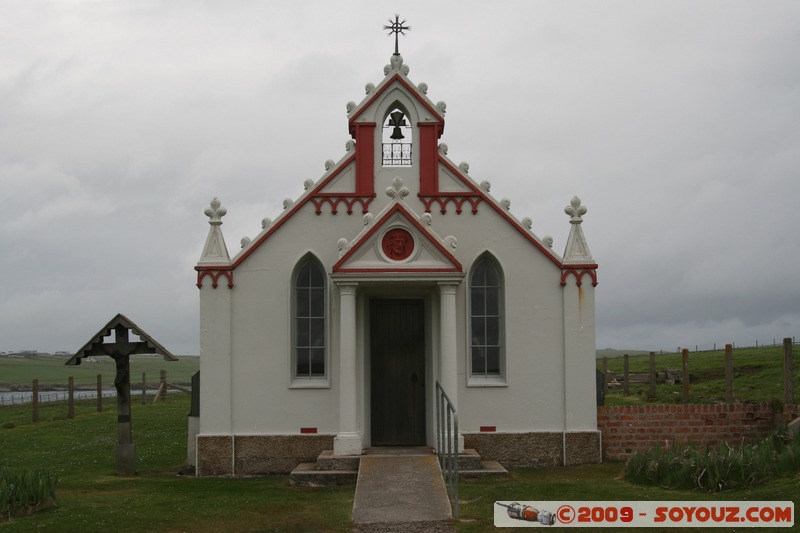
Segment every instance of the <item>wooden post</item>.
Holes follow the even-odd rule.
[[[70,376],[68,379],[68,413],[67,415],[68,419],[74,419],[75,415],[74,410],[74,377]]]
[[[102,374],[97,374],[97,412],[102,414],[103,410],[102,386]]]
[[[731,344],[725,344],[725,359],[726,393],[726,403],[734,403],[734,385],[733,378],[734,380],[733,355],[733,348]]]
[[[793,371],[792,348],[792,338],[784,338],[783,344],[784,346],[784,393],[785,397],[784,402],[785,405],[790,405],[794,403],[793,396]]]
[[[166,370],[161,369],[160,374],[160,382],[159,393],[161,401],[165,401],[166,397],[167,389],[166,383],[167,379],[166,374]]]
[[[649,356],[650,370],[650,389],[649,394],[651,402],[655,400],[657,395],[656,390],[657,377],[656,372],[655,352],[650,352]]]
[[[629,395],[629,355],[624,353],[623,360],[623,368],[624,380],[623,391],[625,396]]]
[[[682,403],[687,404],[689,401],[689,394],[690,390],[689,385],[689,378],[688,359],[689,349],[683,349],[682,352]]]
[[[32,387],[32,405],[33,411],[32,418],[32,422],[37,423],[39,422],[39,392],[38,379],[34,379]]]
[[[130,390],[130,380],[129,376],[130,364],[129,355],[117,353],[114,358],[116,365],[116,371],[115,386],[117,390],[117,421],[118,437],[116,449],[116,471],[117,475],[131,476],[136,474],[136,467],[135,448],[132,440]],[[123,334],[122,328],[118,327],[116,339],[119,344]],[[124,330],[124,335],[127,336],[127,330]]]
[[[142,396],[141,401],[142,405],[146,405],[146,394],[147,390],[146,379],[146,372],[142,372]]]
[[[603,360],[603,365],[604,383],[604,387],[603,394],[604,392],[604,397],[607,397],[608,391],[608,357],[604,355]]]

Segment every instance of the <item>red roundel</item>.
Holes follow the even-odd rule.
[[[410,257],[414,250],[414,240],[411,234],[403,228],[396,228],[387,232],[384,236],[381,243],[384,254],[390,259],[397,261],[401,261]]]

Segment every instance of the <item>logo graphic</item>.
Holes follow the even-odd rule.
[[[554,524],[556,520],[556,516],[552,513],[548,511],[541,511],[535,508],[526,505],[522,505],[517,502],[514,502],[508,505],[498,502],[496,504],[503,507],[507,509],[508,516],[514,519],[531,522],[537,522],[541,524],[550,526]]]

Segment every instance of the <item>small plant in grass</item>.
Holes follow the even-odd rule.
[[[32,513],[55,505],[55,488],[58,481],[56,476],[45,470],[25,470],[14,472],[0,470],[0,515],[10,518],[15,515]]]
[[[758,443],[734,446],[724,443],[713,449],[698,450],[691,444],[674,444],[663,449],[657,446],[643,453],[636,453],[626,462],[625,477],[630,482],[673,489],[699,489],[709,492],[720,492],[733,489],[750,487],[776,478],[792,476],[800,471],[800,436],[790,437],[783,431],[777,431]]]

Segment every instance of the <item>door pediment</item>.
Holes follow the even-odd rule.
[[[376,220],[371,222],[351,243],[341,242],[344,254],[332,269],[334,273],[462,273],[462,266],[449,250],[454,249],[455,239],[451,237],[442,240],[427,226],[427,222],[419,218],[401,202],[395,202]]]

